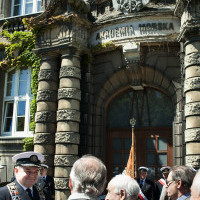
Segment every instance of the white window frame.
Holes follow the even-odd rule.
[[[25,14],[25,10],[26,0],[22,0],[21,7],[21,14],[19,15],[14,15],[14,4],[15,0],[12,0],[11,7],[11,16],[17,16],[26,15],[34,13],[41,12],[37,10],[38,4],[39,1],[41,2],[41,0],[34,0],[33,1],[33,6],[32,13]]]
[[[31,75],[32,71],[30,66],[28,69],[27,86],[27,88],[26,95],[20,96],[18,96],[19,82],[20,69],[16,69],[15,72],[14,92],[14,96],[6,96],[7,88],[8,73],[14,69],[9,70],[6,74],[5,79],[4,93],[3,110],[2,125],[2,129],[1,131],[2,135],[0,136],[22,137],[24,138],[27,137],[32,137],[33,135],[33,131],[30,131],[30,126],[29,128],[30,122],[30,105],[33,98],[33,96],[31,92]],[[17,105],[19,101],[25,101],[25,118],[24,131],[16,131],[17,113]],[[12,102],[13,104],[12,128],[11,132],[6,132],[5,133],[4,128],[6,121],[5,119],[6,115],[6,103],[10,103],[8,102]]]

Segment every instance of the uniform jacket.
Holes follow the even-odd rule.
[[[140,188],[142,192],[148,200],[155,200],[154,197],[155,197],[154,184],[151,180],[147,179],[146,178],[144,185]],[[139,178],[137,179],[136,179],[139,185],[140,185],[140,178]]]
[[[19,197],[22,199],[20,200],[31,200],[27,193],[15,179],[14,183],[15,182]],[[0,188],[0,200],[12,200],[12,198],[10,194],[10,191],[9,191],[7,186],[3,186],[5,187]],[[40,200],[40,197],[38,192],[35,186],[33,186],[33,190],[34,200]]]
[[[156,182],[155,191],[155,200],[159,200],[160,198],[161,193],[163,188],[163,185],[158,181]]]
[[[54,180],[52,176],[47,175],[46,178],[46,180],[44,180],[45,184],[43,188],[43,191],[45,196],[45,200],[53,200],[54,198],[55,193],[54,184]]]

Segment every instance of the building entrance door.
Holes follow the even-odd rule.
[[[143,128],[135,128],[136,150],[136,170],[140,166],[145,166],[150,169],[148,175],[152,180],[158,179],[161,175],[159,169],[163,166],[172,166],[172,158],[173,154],[172,143],[172,135],[171,133],[172,129],[166,127],[154,128],[147,127]],[[107,159],[108,177],[109,179],[118,173],[120,173],[125,169],[129,156],[131,145],[132,144],[131,137],[131,129],[111,129],[108,131],[107,146]]]

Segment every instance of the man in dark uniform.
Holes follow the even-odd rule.
[[[27,200],[41,200],[42,198],[39,193],[37,188],[33,185],[37,182],[38,176],[40,172],[40,163],[43,162],[44,158],[43,154],[32,152],[26,152],[15,155],[12,159],[16,164],[14,170],[16,179],[12,182],[5,186],[1,188],[0,189],[0,200],[12,200],[16,199]]]
[[[147,179],[147,173],[148,169],[149,168],[145,167],[142,166],[138,168],[139,174],[139,178],[136,179],[139,185],[141,190],[138,198],[142,200],[154,200],[155,193],[154,188],[154,184],[151,180]]]
[[[160,170],[162,173],[163,178],[159,179],[156,183],[155,193],[156,199],[157,200],[161,199],[160,198],[161,193],[164,185],[166,185],[166,181],[170,170],[172,168],[168,166],[164,167],[163,166]]]
[[[54,197],[55,193],[54,184],[54,180],[52,176],[47,175],[48,167],[49,166],[45,164],[41,164],[41,168],[40,173],[43,178],[44,183],[43,190],[45,196],[45,200],[52,200],[56,197]]]

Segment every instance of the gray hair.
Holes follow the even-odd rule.
[[[196,197],[199,197],[200,195],[200,189],[199,185],[200,181],[200,170],[198,170],[196,175],[193,181],[192,186],[192,187],[195,192]]]
[[[91,155],[85,155],[79,159],[74,163],[70,173],[70,177],[72,182],[73,191],[80,193],[84,193],[89,195],[98,196],[103,192],[106,184],[107,176],[107,171],[105,166],[101,160]]]
[[[176,181],[181,180],[182,182],[183,187],[188,188],[190,188],[192,184],[194,177],[196,173],[195,172],[191,167],[183,166],[175,166],[169,171],[172,172],[172,180]]]
[[[113,177],[109,183],[110,184],[115,188],[114,190],[115,194],[120,194],[120,192],[122,189],[126,191],[126,200],[132,199],[133,198],[137,198],[139,194],[140,189],[138,183],[134,179],[127,175],[115,175],[117,176]]]

